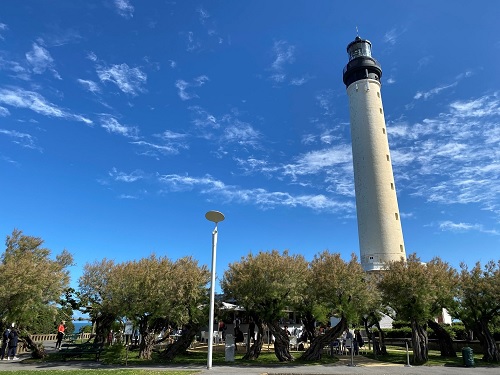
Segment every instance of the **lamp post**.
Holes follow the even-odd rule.
[[[205,214],[206,219],[215,223],[215,227],[212,233],[212,255],[211,278],[210,301],[209,326],[208,353],[207,358],[207,369],[211,369],[212,367],[213,338],[214,330],[214,306],[215,290],[216,268],[216,258],[217,236],[218,232],[217,228],[217,224],[225,219],[224,215],[218,211],[210,211]]]

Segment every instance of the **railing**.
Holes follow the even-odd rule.
[[[33,342],[38,344],[46,342],[51,342],[51,340],[54,344],[57,340],[57,334],[40,334],[38,335],[30,335],[31,339]],[[29,352],[31,351],[25,347],[25,343],[20,340],[18,344],[17,353],[21,354]],[[91,334],[89,333],[81,333],[79,334],[75,334],[76,340],[85,340],[90,338]]]

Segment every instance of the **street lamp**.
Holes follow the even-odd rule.
[[[205,214],[206,219],[215,223],[215,228],[212,234],[212,255],[211,278],[210,305],[209,322],[209,338],[208,345],[207,366],[207,370],[212,368],[213,336],[214,332],[214,302],[215,294],[216,264],[216,258],[217,236],[218,232],[217,228],[217,224],[225,219],[224,215],[218,211],[210,211]]]

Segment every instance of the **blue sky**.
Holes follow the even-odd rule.
[[[347,258],[358,250],[348,107],[341,71],[347,62],[346,46],[357,34],[372,41],[374,57],[383,65],[382,93],[407,253],[416,252],[425,262],[437,255],[457,268],[461,261],[471,264],[499,258],[500,228],[500,94],[498,17],[500,1],[411,2],[333,1],[171,1],[97,0],[75,1],[3,0],[0,13],[0,232],[5,237],[16,227],[28,235],[41,236],[55,253],[67,248],[76,258],[71,270],[74,286],[84,264],[107,257],[118,262],[145,257],[153,252],[174,259],[190,254],[202,264],[210,265],[212,224],[203,217],[208,210],[220,210],[227,218],[219,225],[218,274],[247,253],[275,249],[304,254],[308,260],[326,248]]]

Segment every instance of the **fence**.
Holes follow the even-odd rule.
[[[32,341],[38,344],[42,344],[46,342],[51,342],[55,343],[57,339],[57,334],[41,334],[37,335],[30,335]],[[20,339],[17,350],[18,355],[19,354],[30,352],[30,351]],[[86,340],[90,338],[91,334],[89,333],[81,333],[79,334],[75,334],[76,340]]]

